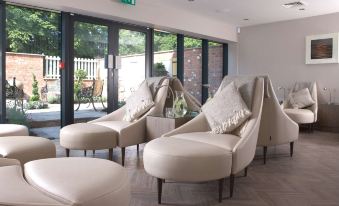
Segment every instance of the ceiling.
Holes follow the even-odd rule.
[[[223,21],[240,27],[274,22],[308,17],[339,12],[339,0],[302,0],[308,4],[303,11],[298,8],[293,8],[287,9],[282,6],[282,4],[298,1],[299,0],[196,0],[192,1],[184,0],[137,0],[137,4],[147,4],[155,6],[164,5],[190,11],[198,14],[207,16],[214,19]],[[243,19],[249,19],[247,21]]]

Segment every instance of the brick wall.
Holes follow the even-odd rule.
[[[43,77],[43,65],[44,55],[30,54],[15,53],[7,52],[6,55],[6,80],[12,80],[14,76],[17,82],[20,81],[24,86],[24,91],[26,98],[32,95],[32,90],[33,76],[31,75],[35,74],[39,85],[39,91],[40,93],[40,88],[44,86],[45,84]]]

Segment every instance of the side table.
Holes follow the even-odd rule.
[[[149,141],[151,140],[159,137],[166,133],[171,131],[179,127],[194,118],[193,116],[175,117],[166,117],[162,115],[155,116],[151,115],[146,117],[146,126],[147,136]]]

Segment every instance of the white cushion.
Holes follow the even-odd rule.
[[[26,205],[45,206],[59,206],[63,205],[63,204],[55,200],[40,192],[26,182],[23,177],[22,171],[20,166],[15,165],[13,166],[8,166],[0,167],[0,205],[18,205],[22,206]]]
[[[27,127],[23,125],[13,124],[0,124],[0,137],[11,136],[28,136],[29,134],[28,128]]]
[[[315,119],[315,115],[314,114],[311,110],[305,109],[284,109],[285,113],[294,121],[299,124],[304,124],[313,123]]]
[[[203,104],[202,110],[205,115],[208,122],[212,130],[212,133],[218,134],[225,133],[229,133],[238,127],[250,117],[251,113],[246,104],[242,98],[237,88],[235,87],[234,82],[231,82],[218,93],[217,93],[215,97],[209,101],[204,105]]]
[[[93,158],[82,158],[77,157],[73,158],[57,158],[33,161],[24,165],[25,176],[28,182],[37,189],[59,201],[69,205],[88,206],[92,206],[96,205],[101,206],[110,206],[114,205],[119,206],[128,206],[130,197],[130,186],[127,171],[120,165],[111,161]]]
[[[124,117],[124,121],[128,121],[130,122],[136,119],[149,110],[154,104],[152,94],[147,82],[148,81],[144,81],[138,89],[138,90],[131,95],[126,101],[126,113]]]
[[[146,172],[152,176],[168,180],[191,182],[209,181],[223,178],[229,176],[231,172],[232,160],[232,151],[212,144],[180,138],[172,137],[161,137],[163,138],[158,138],[146,144],[144,151],[143,161]]]
[[[291,93],[290,95],[289,102],[293,109],[294,108],[301,109],[312,105],[316,102],[312,99],[312,97],[308,88],[304,88],[296,92]]]

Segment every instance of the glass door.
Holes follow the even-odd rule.
[[[108,26],[80,21],[75,21],[74,24],[74,111],[74,116],[75,122],[85,122],[102,116],[106,114],[107,107],[108,75],[107,68],[105,68],[105,57],[108,53]]]
[[[119,31],[119,40],[118,49],[119,55],[116,59],[116,66],[119,70],[118,75],[118,106],[120,107],[124,105],[126,100],[139,86],[141,82],[145,79],[146,73],[146,33],[144,32],[120,28]]]

